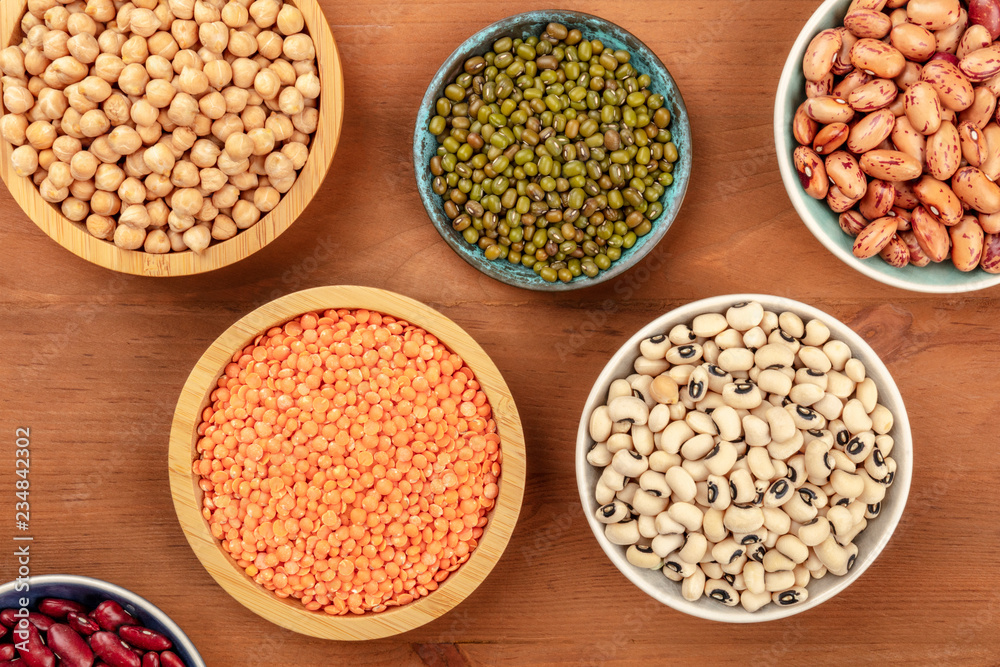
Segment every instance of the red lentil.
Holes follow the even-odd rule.
[[[296,598],[308,609],[336,615],[382,611],[426,596],[467,560],[479,541],[499,491],[500,440],[487,397],[464,361],[424,329],[376,312],[341,310],[305,314],[264,333],[232,357],[203,413],[193,470],[204,493],[203,512],[213,535],[252,579],[281,598]]]

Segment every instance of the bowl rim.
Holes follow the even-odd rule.
[[[378,639],[411,630],[439,617],[463,601],[488,576],[508,544],[521,507],[526,479],[526,451],[521,421],[511,393],[497,367],[478,343],[453,321],[423,303],[386,290],[356,286],[327,286],[304,290],[280,297],[239,318],[210,345],[195,365],[181,390],[172,422],[169,449],[169,480],[177,516],[188,542],[203,566],[226,592],[257,615],[290,630],[315,637],[342,640]],[[201,493],[190,468],[197,439],[196,428],[215,383],[234,352],[271,327],[308,312],[335,308],[368,309],[403,319],[431,333],[462,358],[475,373],[491,404],[501,437],[502,466],[498,496],[486,529],[471,557],[435,591],[408,604],[374,614],[338,616],[308,611],[296,600],[280,599],[256,583],[227,555],[211,533],[201,513]]]
[[[78,586],[96,592],[109,593],[126,600],[152,617],[165,628],[171,640],[176,644],[180,644],[194,662],[188,667],[206,667],[204,660],[191,640],[175,621],[151,601],[126,588],[107,581],[86,576],[69,574],[47,574],[43,575],[31,575],[27,578],[30,589],[40,585],[52,584],[57,585]],[[16,590],[17,579],[0,586],[0,596]],[[29,590],[25,592],[36,602],[40,597]]]
[[[574,10],[549,9],[524,12],[502,18],[482,28],[466,39],[449,55],[435,73],[427,87],[419,105],[414,127],[412,157],[418,193],[425,210],[436,230],[458,256],[482,273],[502,283],[529,290],[558,292],[580,289],[593,286],[617,277],[640,262],[661,242],[678,217],[688,190],[693,162],[693,140],[688,112],[678,83],[654,50],[625,28],[602,17]],[[436,91],[445,86],[435,86],[439,81],[446,84],[446,74],[460,64],[469,54],[481,50],[480,42],[492,31],[513,23],[526,23],[545,20],[560,22],[571,25],[588,21],[597,23],[604,29],[619,31],[647,52],[655,65],[662,70],[667,80],[673,83],[676,92],[668,98],[675,111],[671,123],[680,122],[686,133],[689,148],[681,154],[677,169],[680,175],[671,186],[676,203],[672,211],[664,211],[645,240],[626,261],[615,261],[608,270],[602,271],[596,278],[575,279],[567,283],[546,283],[527,267],[511,265],[524,278],[519,278],[497,268],[476,249],[476,254],[471,254],[472,246],[459,239],[441,211],[440,197],[421,187],[419,173],[424,158],[420,150],[422,136],[426,133],[426,127],[419,121],[426,111],[432,110],[437,96]]]
[[[788,129],[782,106],[792,95],[791,86],[801,65],[803,55],[810,41],[819,31],[820,24],[825,23],[830,12],[842,7],[845,12],[850,0],[825,0],[812,14],[792,45],[780,76],[775,98],[773,125],[778,166],[784,186],[789,198],[800,218],[818,241],[841,261],[870,278],[890,286],[913,292],[935,294],[960,294],[988,288],[1000,284],[1000,274],[990,274],[978,269],[966,274],[970,279],[958,285],[917,284],[887,272],[877,270],[865,260],[861,260],[845,249],[831,242],[828,234],[817,222],[806,204],[806,197],[792,163],[792,147],[786,135]],[[955,269],[956,274],[962,273]]]
[[[157,254],[119,248],[111,242],[91,236],[82,222],[69,221],[56,206],[42,199],[32,180],[13,173],[10,157],[14,147],[0,139],[0,176],[26,216],[49,237],[74,254],[92,263],[121,273],[154,277],[185,276],[216,270],[242,260],[264,247],[285,231],[302,213],[319,190],[328,172],[338,145],[344,117],[344,75],[337,45],[318,0],[287,0],[299,9],[316,47],[319,76],[324,93],[319,102],[319,122],[311,143],[308,157],[292,188],[282,196],[277,207],[262,217],[257,223],[228,240],[213,244],[201,254],[189,250]],[[20,19],[26,10],[27,0],[5,1],[0,3],[0,43],[9,45],[20,32]],[[0,112],[6,112],[0,100]]]
[[[890,540],[901,518],[908,498],[912,474],[913,442],[907,413],[901,394],[885,364],[864,339],[846,324],[818,308],[786,297],[750,293],[714,296],[688,303],[664,313],[642,327],[617,350],[602,369],[586,400],[577,431],[575,465],[578,494],[587,522],[604,553],[624,576],[647,595],[680,612],[703,619],[727,623],[756,623],[787,618],[817,606],[837,595],[857,580],[878,557]],[[880,396],[887,395],[900,407],[894,414],[894,453],[903,451],[892,487],[894,507],[878,516],[882,532],[863,557],[859,555],[855,566],[829,589],[815,596],[811,595],[804,603],[789,607],[768,606],[756,612],[747,612],[741,607],[712,606],[687,601],[679,596],[679,584],[664,578],[665,585],[651,588],[639,576],[640,570],[627,562],[623,549],[608,540],[590,508],[592,504],[593,490],[586,480],[587,471],[592,468],[585,457],[590,447],[589,418],[594,408],[602,402],[610,382],[620,376],[613,367],[627,357],[637,357],[639,341],[666,330],[674,323],[688,322],[700,313],[723,312],[730,306],[741,301],[758,301],[768,310],[790,310],[804,317],[818,318],[828,325],[834,338],[847,342],[856,358],[864,358],[869,377],[876,377]]]

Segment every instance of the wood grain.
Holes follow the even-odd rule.
[[[653,253],[615,282],[567,294],[534,294],[482,277],[452,252],[433,229],[418,200],[409,155],[416,108],[437,67],[465,37],[505,15],[539,8],[532,2],[321,0],[344,60],[346,97],[344,131],[329,176],[301,218],[278,239],[246,260],[202,276],[157,280],[113,273],[73,256],[32,225],[6,190],[0,189],[0,397],[0,501],[12,504],[13,428],[33,427],[32,492],[33,571],[70,572],[111,580],[151,599],[185,628],[212,667],[355,665],[731,665],[1000,665],[1000,512],[995,464],[1000,393],[997,289],[954,297],[923,296],[883,286],[849,269],[821,246],[795,215],[778,175],[771,124],[775,87],[787,52],[817,0],[675,0],[551,2],[557,7],[594,13],[617,22],[652,47],[677,79],[691,115],[696,155],[691,186],[679,219]],[[351,644],[308,638],[263,621],[228,595],[199,564],[176,519],[167,479],[168,434],[176,400],[198,357],[230,324],[260,305],[294,290],[329,284],[362,284],[396,291],[430,304],[469,332],[496,363],[512,391],[524,425],[528,452],[528,479],[522,511],[508,549],[486,581],[461,604],[438,620],[394,638]],[[813,304],[850,325],[884,358],[906,401],[914,437],[914,476],[909,501],[895,536],[875,564],[848,590],[820,607],[784,621],[739,628],[695,619],[660,605],[629,584],[604,556],[586,523],[575,491],[573,444],[583,402],[609,355],[643,324],[672,308],[702,297],[743,291],[777,294]],[[0,557],[0,579],[15,577],[12,558]],[[0,540],[10,540],[13,506],[0,524]]]
[[[190,251],[158,254],[122,249],[89,233],[83,223],[74,222],[62,215],[60,209],[44,200],[30,179],[21,177],[13,172],[10,157],[14,147],[0,140],[0,177],[28,217],[56,242],[75,254],[100,266],[133,275],[163,277],[197,274],[214,270],[244,259],[269,243],[286,230],[302,213],[323,183],[339,141],[344,112],[344,78],[339,52],[321,7],[315,0],[288,0],[299,8],[316,49],[322,94],[319,100],[319,121],[311,143],[308,157],[293,186],[281,199],[277,206],[252,227],[221,243],[214,243],[201,254]],[[18,43],[22,35],[19,24],[28,0],[0,2],[0,36],[4,45]]]
[[[376,639],[409,631],[442,616],[466,598],[490,573],[506,547],[515,526],[523,498],[526,468],[525,445],[521,422],[509,389],[492,360],[467,333],[444,315],[410,298],[375,288],[345,286],[313,288],[286,295],[247,314],[225,331],[200,358],[181,390],[170,433],[169,470],[171,492],[179,520],[192,549],[215,580],[245,606],[265,618],[294,631],[326,639],[353,640]],[[472,556],[433,593],[404,606],[378,613],[335,617],[306,611],[297,600],[279,599],[254,582],[219,545],[202,515],[203,495],[190,468],[197,456],[198,427],[227,364],[231,363],[234,355],[263,332],[302,314],[337,308],[362,308],[393,316],[415,325],[434,335],[467,363],[487,395],[501,440],[502,468],[499,493],[483,535]]]

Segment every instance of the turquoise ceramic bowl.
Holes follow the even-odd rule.
[[[806,225],[819,241],[841,260],[867,276],[888,285],[907,290],[929,293],[957,293],[973,291],[1000,284],[1000,274],[990,274],[978,269],[968,273],[959,272],[949,260],[924,267],[908,266],[901,269],[892,267],[877,256],[863,261],[852,254],[853,238],[843,232],[838,223],[838,215],[830,210],[823,201],[813,199],[804,193],[793,164],[792,155],[797,144],[792,133],[792,117],[799,106],[805,99],[805,81],[801,67],[805,51],[813,37],[821,30],[841,26],[851,0],[826,0],[810,18],[792,47],[780,78],[776,96],[774,116],[774,129],[777,157],[783,182],[793,205]]]
[[[464,260],[484,273],[506,284],[533,290],[562,291],[588,287],[618,276],[647,255],[664,236],[679,212],[690,178],[692,159],[691,133],[688,116],[680,91],[667,69],[655,54],[632,34],[605,19],[573,11],[545,10],[525,13],[506,18],[483,29],[461,44],[449,57],[434,76],[423,98],[417,115],[413,145],[413,160],[418,189],[425,208],[435,227],[450,246]],[[620,259],[593,278],[581,276],[568,283],[546,283],[531,269],[502,260],[488,261],[478,246],[468,244],[459,232],[454,230],[444,212],[442,197],[432,191],[432,177],[428,166],[438,147],[437,139],[426,130],[433,115],[436,99],[441,96],[446,85],[454,80],[467,58],[488,52],[495,41],[504,36],[520,38],[541,34],[549,22],[558,22],[581,30],[586,38],[601,40],[606,46],[629,51],[636,69],[652,78],[651,91],[664,95],[673,119],[669,128],[681,158],[675,165],[673,186],[667,188],[660,202],[664,210],[648,234],[640,238],[632,248],[623,251]]]

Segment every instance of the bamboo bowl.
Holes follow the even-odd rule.
[[[42,198],[32,180],[16,175],[12,170],[10,157],[13,147],[0,139],[0,177],[24,212],[42,231],[65,248],[82,258],[106,268],[129,274],[159,277],[197,274],[221,268],[245,258],[271,242],[289,227],[307,206],[321,186],[336,150],[342,125],[344,102],[344,79],[338,49],[323,12],[316,0],[288,0],[302,11],[306,27],[316,46],[321,92],[319,100],[319,123],[310,145],[309,155],[292,188],[282,198],[279,204],[252,227],[241,231],[232,239],[212,245],[201,254],[190,251],[155,254],[121,249],[110,242],[92,236],[82,223],[74,222],[63,216],[60,210]],[[26,9],[26,0],[3,0],[0,4],[0,45],[18,44],[23,35],[19,24]]]
[[[521,507],[526,475],[525,445],[519,416],[510,392],[497,367],[479,345],[453,321],[422,303],[382,289],[351,286],[318,287],[287,295],[262,306],[236,322],[213,343],[196,364],[180,394],[172,424],[169,449],[169,478],[175,509],[182,528],[197,557],[219,585],[243,605],[269,621],[296,632],[325,639],[346,640],[376,639],[405,632],[440,617],[466,598],[486,578],[507,546]],[[336,616],[305,610],[297,600],[281,599],[252,580],[220,546],[201,513],[203,495],[191,470],[196,451],[197,427],[217,380],[237,349],[241,349],[263,331],[307,312],[332,308],[363,308],[398,317],[427,330],[463,358],[476,375],[491,404],[501,438],[502,464],[498,496],[481,540],[468,561],[446,579],[437,590],[406,605],[363,615]]]

